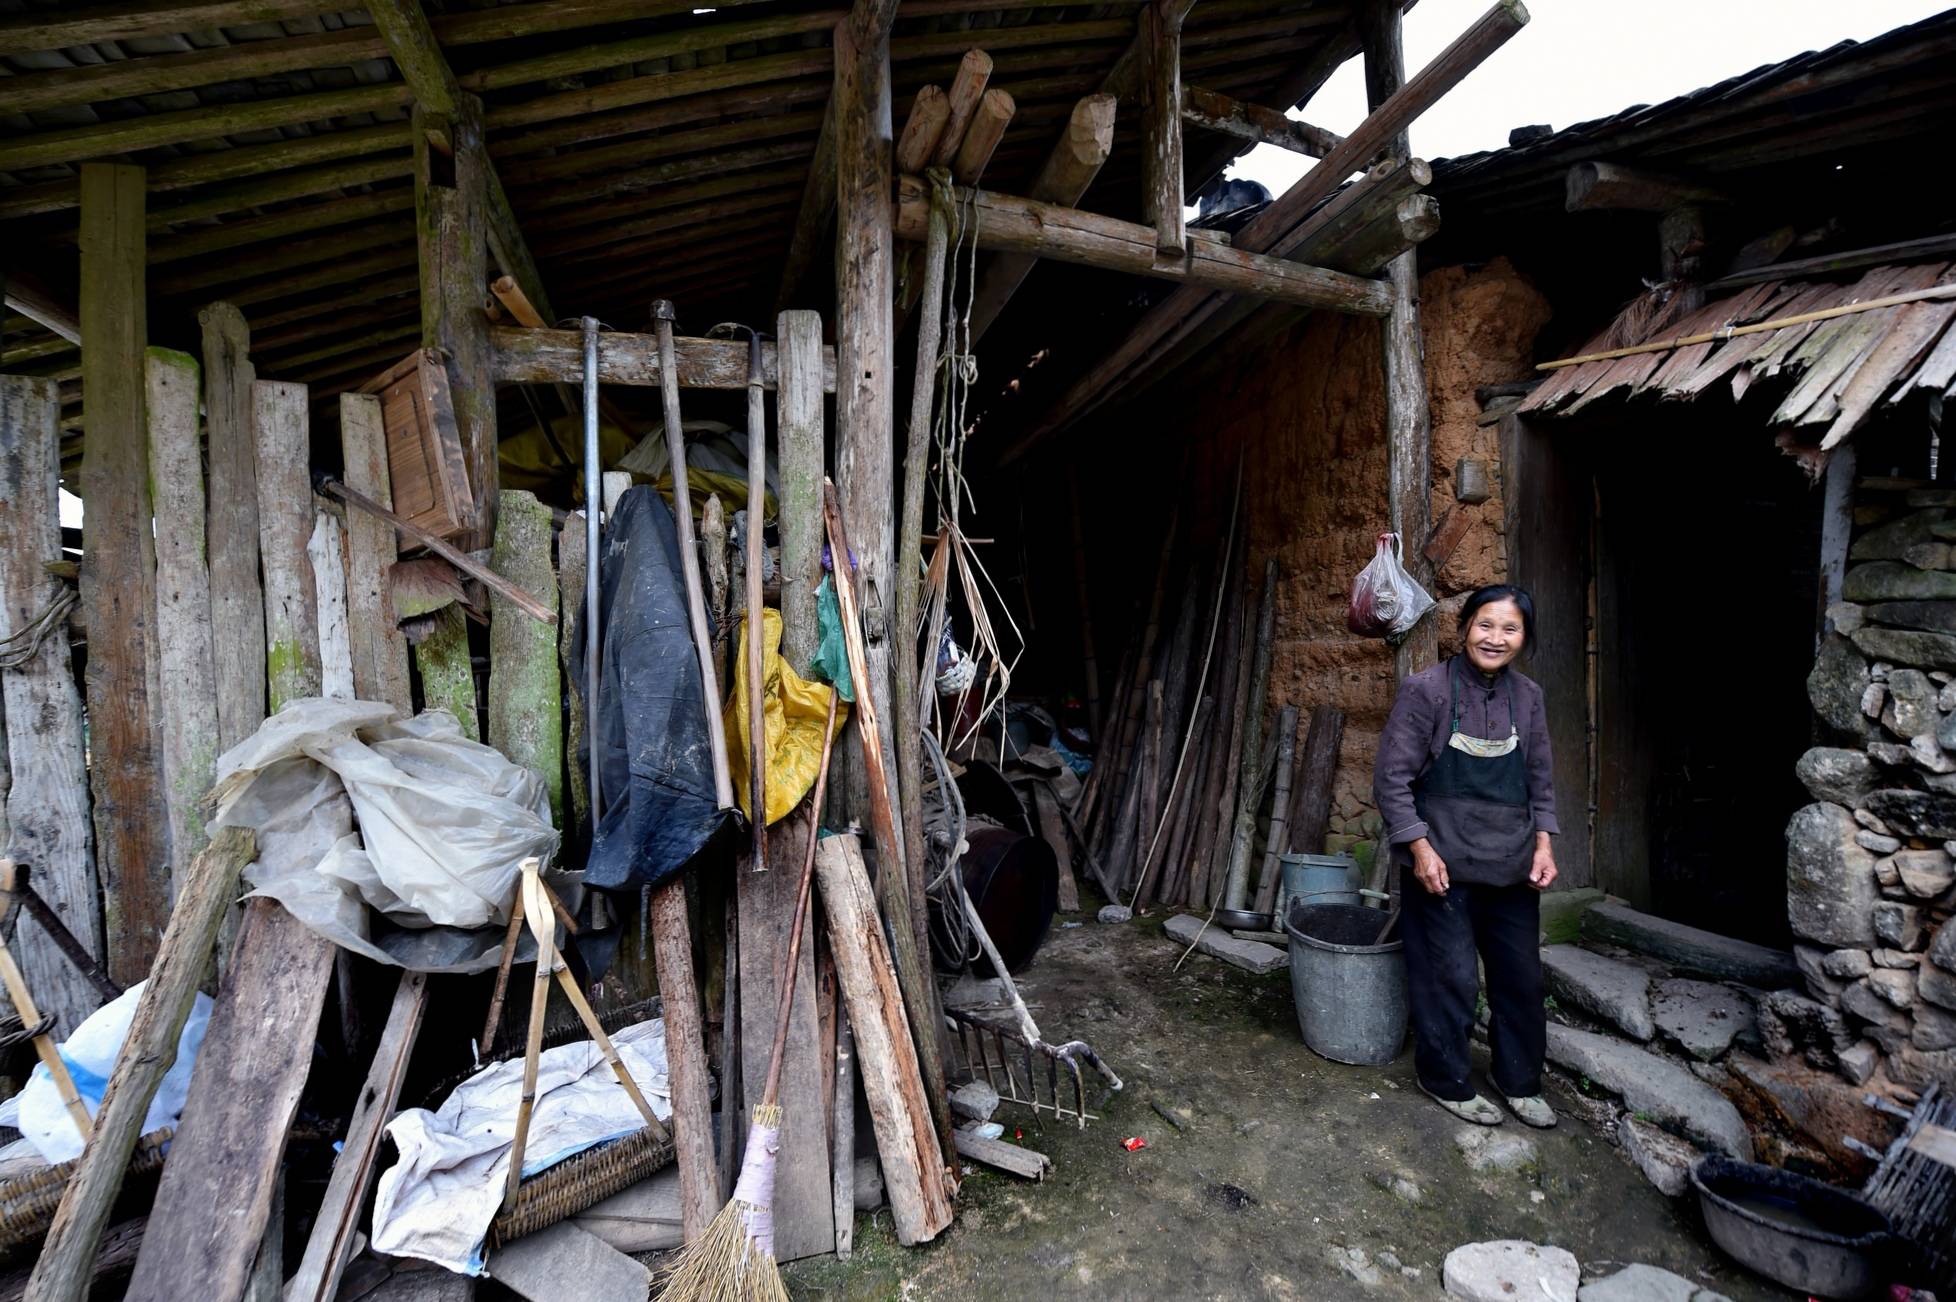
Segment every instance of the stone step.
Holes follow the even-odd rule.
[[[1214,926],[1205,927],[1203,918],[1188,914],[1178,914],[1164,921],[1164,931],[1172,939],[1183,945],[1193,942],[1198,951],[1254,973],[1262,973],[1289,968],[1289,951],[1272,945],[1237,939],[1224,930]]]
[[[1570,945],[1549,945],[1540,951],[1546,989],[1559,1003],[1614,1026],[1638,1041],[1650,1041],[1656,1033],[1649,1001],[1650,975],[1638,966]]]
[[[1681,1133],[1704,1147],[1715,1148],[1741,1160],[1753,1159],[1751,1136],[1738,1111],[1726,1097],[1677,1064],[1612,1037],[1552,1023],[1548,1027],[1547,1057],[1550,1061],[1621,1097],[1631,1111],[1643,1114],[1658,1125]]]
[[[1792,954],[1645,914],[1614,898],[1589,908],[1583,915],[1581,933],[1584,940],[1613,944],[1653,957],[1682,972],[1769,989],[1800,985],[1800,972]]]

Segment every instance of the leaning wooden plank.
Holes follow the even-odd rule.
[[[286,700],[319,694],[322,684],[316,585],[306,550],[315,524],[309,468],[307,393],[305,385],[259,380],[253,384],[252,430],[258,486],[259,543],[263,567],[269,699],[275,709]]]
[[[81,597],[90,638],[87,689],[96,855],[104,893],[107,955],[112,978],[125,986],[143,978],[166,920],[169,897],[167,835],[155,717],[155,559],[144,403],[145,308],[142,168],[91,164],[82,169],[81,254],[82,381],[88,397],[90,436],[84,443],[83,486],[99,509],[85,512]]]
[[[244,829],[221,829],[180,878],[178,897],[95,1119],[94,1133],[62,1197],[28,1286],[30,1298],[65,1299],[87,1295],[91,1266],[152,1099],[175,1060],[177,1046],[242,870],[255,854],[254,836]]]
[[[929,1241],[949,1225],[953,1214],[943,1179],[944,1161],[924,1093],[921,1075],[877,906],[856,837],[845,835],[824,838],[817,846],[816,867],[837,973],[847,1004],[897,1237],[905,1245]]]
[[[196,360],[181,352],[151,347],[146,356],[146,408],[149,431],[149,470],[155,494],[155,524],[159,709],[165,801],[169,817],[172,876],[186,871],[206,842],[202,805],[210,789],[219,745],[208,572],[205,557],[205,496],[198,411],[199,375]]]
[[[94,958],[102,957],[102,926],[88,806],[88,775],[85,767],[82,699],[72,672],[66,619],[57,618],[31,658],[0,675],[4,746],[12,768],[3,821],[8,828],[5,852],[31,866],[35,887]],[[60,555],[58,387],[52,380],[0,375],[0,500],[8,504],[0,513],[0,639],[17,637],[66,593],[66,585],[48,575],[44,563]],[[36,919],[21,917],[14,946],[29,984],[61,1033],[69,1032],[101,1002],[99,994],[63,955]]]
[[[559,382],[581,384],[583,360],[581,335],[575,330],[550,330],[503,326],[489,329],[494,379],[499,384]],[[744,342],[678,336],[673,343],[680,388],[745,389],[747,382],[747,348]],[[600,383],[655,387],[660,383],[657,335],[606,332],[599,360]],[[765,387],[776,388],[779,374],[778,346],[772,342],[763,343],[762,369]],[[826,393],[836,390],[835,352],[832,346],[821,349],[821,386]]]
[[[492,590],[491,603],[488,741],[510,760],[541,775],[549,792],[554,826],[564,827],[562,781],[563,749],[561,719],[562,679],[557,656],[555,630]],[[558,583],[551,567],[552,518],[551,509],[527,491],[503,490],[490,567],[530,593],[539,594],[554,615]]]
[[[342,525],[330,512],[317,511],[306,549],[314,579],[322,680],[321,695],[333,699],[353,699],[355,695],[354,667],[347,608],[347,588]]]
[[[1078,888],[1072,866],[1070,844],[1060,816],[1059,799],[1043,780],[1032,787],[1040,836],[1053,849],[1059,869],[1058,906],[1061,911],[1072,912],[1079,908]]]
[[[1180,282],[1207,289],[1250,294],[1300,305],[1381,317],[1390,309],[1390,290],[1380,282],[1194,238],[1184,258],[1158,258],[1152,227],[1013,196],[959,188],[958,202],[975,213],[974,237],[979,247],[1029,253],[1074,263]],[[896,233],[908,240],[924,239],[929,203],[924,183],[916,177],[902,177],[894,216]]]
[[[263,594],[259,574],[259,535],[255,457],[252,441],[252,384],[256,376],[249,358],[249,337],[245,319],[235,306],[219,301],[200,311],[209,487],[207,531],[212,636],[220,751],[231,748],[254,732],[264,717],[266,683]]]
[[[1052,1169],[1052,1160],[1042,1153],[1000,1140],[983,1138],[970,1131],[960,1130],[955,1133],[955,1141],[960,1155],[1035,1181],[1041,1181]]]
[[[388,571],[399,555],[395,532],[387,522],[362,512],[349,511],[346,522],[347,560],[347,607],[355,692],[358,699],[390,702],[405,715],[412,711],[407,644],[398,627],[389,590]],[[346,483],[355,490],[391,510],[392,500],[380,398],[372,394],[344,393],[340,395],[340,424]]]
[[[400,979],[389,1016],[332,1171],[299,1268],[284,1289],[284,1302],[331,1302],[336,1297],[341,1275],[352,1253],[363,1206],[379,1165],[384,1127],[391,1120],[427,1004],[427,975],[407,972]]]
[[[825,458],[824,440],[822,323],[819,314],[804,310],[787,310],[776,316],[781,380],[777,395],[781,609],[783,624],[782,654],[797,672],[807,676],[818,647],[816,591],[820,583],[823,540],[821,488]]]

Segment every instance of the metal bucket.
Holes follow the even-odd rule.
[[[1356,860],[1347,855],[1328,855],[1287,853],[1279,856],[1281,871],[1280,886],[1274,917],[1287,920],[1291,901],[1296,898],[1315,904],[1360,904],[1359,871]]]
[[[1408,1022],[1407,978],[1401,942],[1396,938],[1382,945],[1372,943],[1388,917],[1383,911],[1347,904],[1308,903],[1293,901],[1286,921],[1293,997],[1303,1040],[1315,1053],[1335,1061],[1372,1066],[1387,1064],[1397,1056],[1404,1041]]]

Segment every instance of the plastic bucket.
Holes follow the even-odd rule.
[[[1286,920],[1293,999],[1305,1045],[1320,1055],[1338,1062],[1372,1066],[1383,1065],[1396,1058],[1404,1042],[1408,1021],[1407,979],[1401,941],[1394,939],[1382,945],[1372,943],[1388,917],[1383,911],[1347,904],[1308,903],[1301,900],[1293,902]]]
[[[1328,855],[1287,853],[1279,856],[1281,872],[1280,885],[1274,916],[1280,919],[1288,919],[1290,902],[1295,898],[1311,903],[1359,905],[1358,863],[1348,855]]]

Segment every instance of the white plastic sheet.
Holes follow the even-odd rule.
[[[409,1108],[387,1125],[401,1159],[378,1178],[371,1245],[379,1253],[425,1259],[460,1273],[483,1274],[483,1241],[504,1196],[514,1126],[522,1091],[523,1062],[520,1057],[492,1065],[457,1087],[437,1112]],[[526,1177],[602,1142],[639,1131],[645,1123],[594,1043],[582,1040],[540,1054],[536,1100],[525,1150]],[[627,1027],[611,1039],[655,1115],[665,1122],[671,1114],[663,1020],[656,1018]],[[575,1296],[575,1282],[566,1280],[567,1296]]]
[[[276,899],[307,927],[353,952],[426,971],[472,971],[495,965],[501,937],[473,935],[504,923],[522,860],[534,856],[548,860],[558,843],[543,779],[488,747],[464,737],[453,715],[431,710],[405,721],[385,703],[308,698],[291,702],[217,762],[215,826],[249,826],[258,832],[258,860],[244,871],[254,894]],[[418,934],[449,928],[460,934]]]
[[[107,1081],[131,1025],[145,983],[138,983],[87,1017],[57,1049],[91,1118],[99,1111]],[[0,1124],[19,1128],[24,1138],[50,1165],[79,1157],[85,1144],[45,1065],[37,1062],[22,1093],[0,1104]],[[180,1035],[175,1061],[164,1077],[144,1119],[142,1134],[175,1127],[186,1098],[195,1060],[208,1023],[212,1001],[199,992]]]

